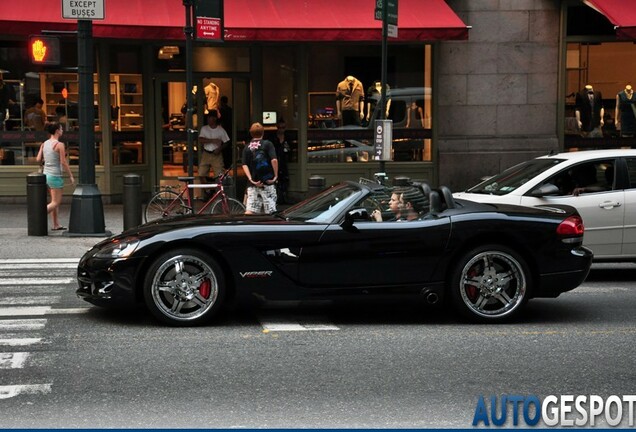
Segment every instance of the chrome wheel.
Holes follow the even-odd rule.
[[[222,214],[241,215],[245,213],[245,206],[239,201],[235,199],[231,198],[227,198],[227,209],[228,210],[224,209],[223,200],[219,199],[215,202],[211,208],[211,214],[216,214],[214,215]]]
[[[522,258],[503,247],[480,248],[465,256],[453,281],[454,286],[453,295],[457,306],[464,315],[483,321],[494,321],[506,319],[513,315],[518,311],[528,298],[529,280],[529,274]]]
[[[144,294],[149,309],[157,318],[166,323],[174,325],[192,325],[210,321],[222,298],[222,274],[213,259],[197,251],[184,250],[163,255],[152,265],[147,278]]]

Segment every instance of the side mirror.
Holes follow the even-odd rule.
[[[551,183],[547,183],[533,190],[529,194],[529,196],[538,198],[546,196],[556,196],[560,195],[560,189],[555,185]]]
[[[341,228],[347,229],[356,228],[352,226],[356,220],[368,221],[370,218],[368,211],[364,208],[356,208],[358,209],[353,209],[347,212],[343,221],[341,224]]]

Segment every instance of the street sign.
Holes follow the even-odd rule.
[[[105,16],[104,11],[104,0],[62,0],[62,19],[85,20],[103,20]]]
[[[207,39],[218,40],[222,39],[221,28],[221,19],[212,17],[206,17],[196,16],[196,39]]]
[[[387,21],[389,25],[392,25],[397,26],[398,24],[398,0],[384,0],[387,1]]]
[[[195,3],[195,12],[196,22],[194,23],[196,27],[195,39],[207,41],[223,41],[223,33],[224,29],[223,24],[223,0],[200,0]]]
[[[392,135],[392,120],[376,120],[374,126],[375,126],[374,149],[374,160],[383,161],[391,161]]]
[[[376,6],[374,12],[374,20],[382,20],[382,9],[386,1],[387,13],[387,23],[391,25],[397,26],[398,16],[398,0],[376,0]]]
[[[398,36],[398,26],[396,25],[388,24],[387,29],[387,36],[390,37],[397,38]]]

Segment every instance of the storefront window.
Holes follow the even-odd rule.
[[[584,4],[567,7],[567,37],[575,42],[566,43],[566,71],[564,145],[566,150],[633,146],[636,133],[636,98],[633,94],[632,86],[636,86],[636,63],[630,60],[636,56],[636,45],[630,41],[605,41],[609,38],[616,36],[614,26],[601,14]]]
[[[79,136],[78,105],[79,95],[78,74],[60,71],[77,65],[77,47],[76,40],[60,40],[62,64],[58,67],[41,69],[31,64],[29,60],[26,41],[0,41],[1,58],[9,59],[11,69],[0,74],[2,78],[0,104],[0,165],[36,165],[36,157],[40,144],[49,137],[45,130],[46,122],[58,121],[65,127],[64,139],[71,166],[79,163]],[[95,108],[96,118],[96,163],[101,163],[101,137],[97,104]],[[97,74],[94,74],[94,95],[98,94]]]
[[[284,149],[288,162],[297,162],[298,156],[299,99],[298,86],[298,60],[295,48],[279,46],[275,47],[264,47],[263,52],[263,123],[266,130],[266,137],[272,141],[276,139],[277,122],[285,126],[285,138],[288,145]]]
[[[375,119],[391,119],[393,126],[392,161],[431,161],[432,90],[431,81],[431,46],[391,46],[387,62],[388,73],[385,104],[381,100],[381,59],[378,46],[333,46],[317,45],[310,47],[309,57],[308,132],[307,155],[310,163],[342,162],[349,163],[362,163],[376,160],[373,142]]]
[[[109,112],[112,135],[112,149],[111,164],[118,165],[140,164],[144,162],[145,147],[144,132],[144,123],[146,119],[143,96],[143,84],[141,70],[141,52],[138,46],[123,45],[110,47],[111,57],[110,94],[107,108]]]

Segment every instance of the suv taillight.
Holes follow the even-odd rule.
[[[561,236],[582,236],[584,233],[584,226],[583,221],[581,217],[577,215],[578,216],[571,216],[561,222],[557,228],[557,234]]]

